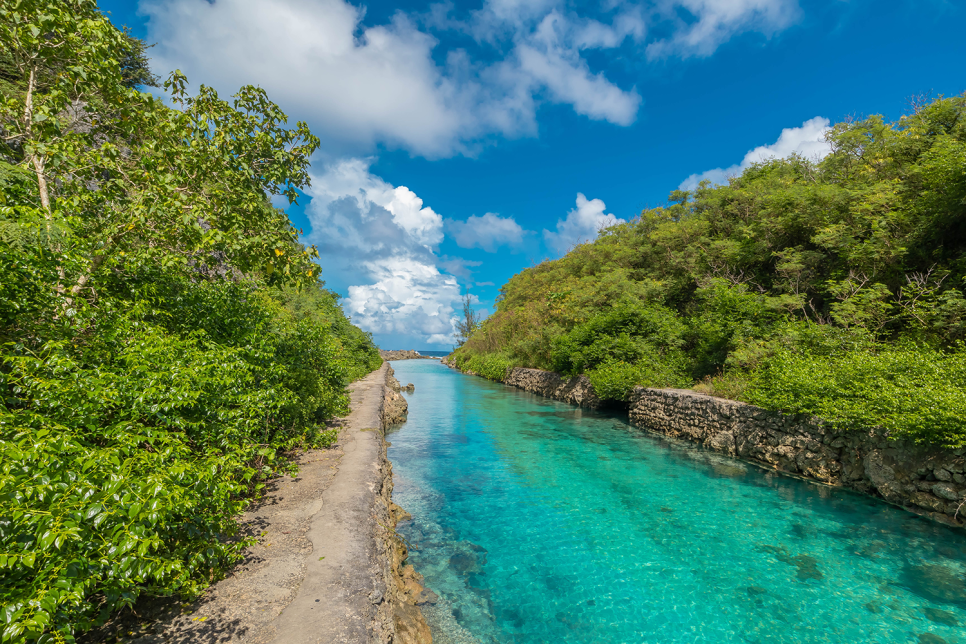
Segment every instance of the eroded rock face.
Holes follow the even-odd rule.
[[[770,412],[755,406],[705,395],[687,390],[638,388],[630,396],[629,418],[633,424],[660,433],[697,442],[711,450],[764,463],[776,469],[814,479],[830,485],[847,487],[876,496],[947,523],[963,525],[963,512],[956,513],[966,494],[966,480],[959,473],[966,465],[962,450],[947,450],[925,447],[902,441],[891,441],[883,433],[841,432],[828,427],[816,418]]]
[[[588,378],[582,375],[574,378],[565,378],[556,373],[533,369],[516,367],[512,369],[504,382],[510,385],[551,398],[583,407],[595,409],[600,407],[601,402]]]
[[[427,604],[427,598],[434,598],[435,594],[421,586],[422,577],[408,562],[408,549],[405,542],[395,531],[397,523],[413,518],[406,511],[392,501],[392,465],[387,456],[387,444],[383,440],[380,459],[384,474],[379,496],[376,539],[385,555],[383,572],[386,591],[385,596],[371,596],[370,601],[377,606],[376,623],[372,629],[376,636],[372,641],[379,644],[432,644],[431,630],[418,606]],[[404,398],[398,393],[400,387],[390,366],[386,377],[385,398],[382,412],[383,430],[393,424],[405,421],[408,406]]]
[[[388,371],[382,415],[382,420],[384,428],[399,424],[406,421],[408,412],[408,404],[405,399],[399,392],[403,389],[398,381],[394,376],[394,372],[390,366]]]

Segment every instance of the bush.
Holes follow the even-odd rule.
[[[878,352],[863,350],[844,353],[833,356],[787,350],[779,352],[753,374],[746,394],[747,401],[768,409],[816,416],[841,429],[883,428],[892,439],[904,439],[951,448],[966,447],[966,353],[961,349],[949,352],[911,345],[884,349]]]
[[[455,362],[461,371],[471,371],[487,379],[501,382],[505,380],[510,369],[515,366],[513,360],[502,354],[476,354],[465,351],[458,351],[455,355]]]
[[[595,315],[586,322],[576,326],[569,332],[552,340],[550,369],[565,374],[578,374],[606,362],[619,362],[632,363],[653,358],[653,356],[680,349],[686,329],[685,325],[675,312],[661,305],[653,304],[646,306],[625,301],[613,308]]]
[[[598,396],[603,400],[626,401],[634,386],[661,388],[682,388],[690,385],[690,380],[679,367],[658,358],[654,358],[633,364],[617,361],[605,362],[586,374]]]
[[[266,477],[291,469],[284,455],[293,448],[332,445],[336,432],[320,427],[321,420],[347,411],[346,383],[369,358],[345,353],[328,327],[305,317],[299,319],[254,284],[190,282],[177,278],[107,286],[97,307],[82,307],[74,314],[74,332],[32,348],[15,342],[3,345],[0,386],[6,393],[0,407],[0,499],[6,509],[0,525],[0,566],[3,570],[3,641],[31,640],[53,630],[65,636],[91,627],[142,594],[195,596],[233,562],[247,542],[234,538],[235,518]]]

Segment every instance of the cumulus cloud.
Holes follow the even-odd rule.
[[[386,25],[364,25],[365,9],[343,0],[141,0],[140,10],[148,16],[148,40],[158,44],[151,52],[155,69],[182,69],[193,82],[203,82],[226,92],[248,83],[260,84],[287,111],[305,119],[327,139],[361,150],[381,142],[432,157],[462,152],[466,144],[493,134],[512,136],[536,133],[535,111],[538,99],[570,104],[581,114],[625,125],[634,120],[640,99],[635,90],[622,90],[600,73],[592,73],[580,52],[589,48],[613,47],[642,28],[624,14],[611,25],[584,20],[571,25],[569,17],[545,14],[556,1],[534,12],[516,12],[510,38],[490,41],[490,50],[471,55],[461,46],[442,47],[433,32],[400,10]],[[486,16],[501,15],[509,7],[487,3]],[[463,25],[465,30],[477,29],[484,21],[480,16],[474,25]]]
[[[374,283],[350,286],[344,304],[353,322],[365,330],[380,334],[422,335],[427,337],[427,342],[437,343],[443,340],[429,340],[430,336],[451,337],[453,328],[452,324],[453,302],[459,300],[460,291],[455,277],[442,275],[434,265],[402,256],[392,256],[387,258],[366,263],[365,268]]]
[[[643,100],[636,87],[621,86],[605,73],[608,51],[628,46],[646,50],[647,58],[706,56],[734,35],[753,30],[770,35],[788,27],[801,14],[796,0],[649,0],[641,3],[622,0],[576,6],[563,0],[485,0],[480,8],[453,18],[453,5],[434,4],[426,14],[399,12],[382,24],[368,24],[364,6],[345,0],[140,0],[140,10],[146,17],[154,69],[182,69],[192,82],[208,84],[225,93],[245,84],[258,84],[289,113],[306,120],[330,148],[346,154],[364,154],[381,144],[433,158],[467,152],[492,136],[514,137],[535,135],[537,109],[544,101],[567,105],[589,118],[625,126],[634,122]],[[660,23],[659,39],[648,42],[648,22]],[[627,60],[627,51],[617,54]]]
[[[648,44],[646,51],[648,58],[653,59],[675,55],[683,57],[705,57],[710,55],[721,45],[737,34],[750,31],[759,32],[769,37],[795,23],[801,17],[801,10],[797,0],[668,0],[663,3],[663,12],[676,25],[671,36]],[[681,8],[690,15],[690,19],[681,18]]]
[[[396,334],[427,337],[452,337],[454,305],[460,301],[460,288],[456,277],[440,271],[435,249],[443,237],[443,219],[406,186],[393,186],[370,172],[368,160],[347,159],[330,165],[321,174],[312,177],[312,186],[305,191],[312,199],[306,211],[313,228],[305,239],[319,248],[323,276],[331,288],[349,295],[342,302],[354,323],[375,334]]]
[[[446,220],[446,225],[457,245],[463,248],[479,248],[491,253],[496,251],[499,246],[516,246],[522,243],[526,232],[512,217],[501,217],[494,213],[486,213],[481,217],[471,216],[464,222],[453,220]]]
[[[726,168],[717,168],[691,175],[680,184],[679,188],[683,190],[692,190],[702,181],[707,180],[715,184],[726,184],[729,177],[736,176],[755,163],[777,158],[786,158],[795,153],[810,159],[821,159],[832,151],[825,139],[825,134],[829,131],[830,120],[822,117],[815,117],[804,122],[801,127],[783,129],[780,136],[773,144],[760,146],[749,151],[740,163]]]
[[[605,203],[599,199],[588,200],[583,193],[577,193],[576,208],[569,211],[565,219],[558,220],[555,231],[543,230],[544,241],[550,249],[559,254],[563,255],[576,245],[595,239],[601,229],[626,222],[612,214],[605,213]]]

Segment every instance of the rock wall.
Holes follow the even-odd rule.
[[[966,460],[963,449],[947,450],[891,440],[881,432],[835,431],[815,418],[771,412],[752,405],[701,394],[688,390],[637,388],[629,398],[629,419],[633,425],[662,434],[699,443],[709,450],[752,461],[776,470],[865,493],[951,525],[964,526],[966,517]],[[558,374],[535,369],[513,368],[504,382],[528,391],[583,407],[598,408],[601,403],[587,377],[565,378]]]
[[[907,442],[890,440],[881,432],[837,431],[813,417],[770,412],[755,406],[696,393],[688,390],[637,388],[630,397],[629,416],[633,424],[656,432],[697,442],[711,450],[761,463],[778,470],[873,495],[949,524],[963,525],[963,502],[966,497],[966,461],[963,450],[947,450],[920,446]]]
[[[400,395],[401,390],[413,391],[411,384],[403,388],[394,376],[394,371],[390,365],[388,368],[383,406],[381,416],[383,429],[406,421],[408,412],[408,404],[404,397]]]
[[[574,378],[565,378],[556,373],[533,369],[516,367],[512,369],[504,381],[507,384],[554,399],[589,408],[596,409],[600,407],[601,401],[594,391],[593,387],[587,377],[582,375]]]

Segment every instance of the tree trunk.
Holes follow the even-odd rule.
[[[37,177],[38,187],[42,206],[45,212],[45,218],[47,222],[47,233],[51,233],[52,223],[51,209],[48,186],[45,175],[45,160],[35,153],[30,155],[30,161]],[[33,111],[33,98],[36,82],[37,65],[35,64],[30,67],[24,113],[24,130],[25,144],[29,144],[32,133]]]

